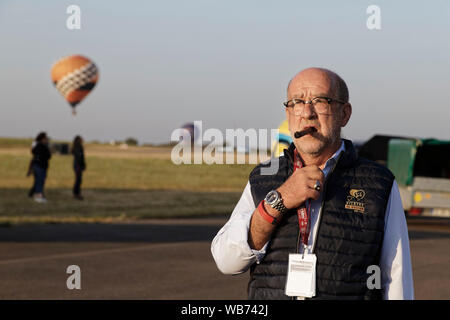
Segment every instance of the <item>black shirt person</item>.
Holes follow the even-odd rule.
[[[32,187],[29,192],[29,197],[33,196],[35,201],[39,203],[43,203],[47,202],[47,201],[44,195],[44,186],[47,174],[49,163],[49,159],[51,158],[51,154],[48,145],[48,138],[45,132],[40,132],[35,140],[35,144],[32,148],[32,154],[33,156],[29,166],[27,176],[31,175],[32,172],[34,176],[34,182]]]
[[[73,194],[74,198],[79,200],[83,200],[83,196],[82,198],[81,193],[82,174],[86,167],[85,159],[84,155],[83,140],[81,136],[77,135],[74,139],[71,152],[74,158],[73,164],[73,168],[75,173],[75,182],[73,188]]]

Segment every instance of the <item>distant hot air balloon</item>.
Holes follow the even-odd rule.
[[[181,128],[182,130],[180,140],[184,141],[185,143],[189,143],[194,144],[195,142],[199,137],[199,129],[195,124],[191,122],[192,123],[187,123],[182,126]]]
[[[51,77],[54,84],[57,89],[72,107],[72,111],[75,116],[75,107],[89,94],[96,84],[98,80],[98,70],[95,64],[89,59],[80,55],[73,55],[61,59],[52,66],[51,73]]]

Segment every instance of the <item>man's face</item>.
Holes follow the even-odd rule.
[[[298,114],[290,113],[287,109],[286,112],[290,131],[297,149],[302,153],[313,155],[320,155],[325,149],[335,147],[340,138],[341,127],[345,126],[350,116],[348,113],[350,106],[335,102],[331,102],[329,114],[318,114],[310,104],[306,104],[302,113]],[[308,101],[317,96],[323,96],[331,98],[338,98],[333,85],[334,81],[325,71],[314,69],[308,69],[301,72],[292,80],[288,89],[288,100],[296,98]],[[309,127],[314,127],[317,131],[295,139],[294,134],[297,131],[301,131]]]

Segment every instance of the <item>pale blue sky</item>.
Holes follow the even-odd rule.
[[[201,0],[180,1],[8,1],[0,0],[1,71],[0,76],[0,136],[34,137],[39,130],[46,130],[53,139],[70,139],[76,134],[81,134],[88,140],[105,140],[135,137],[141,142],[167,143],[173,130],[188,121],[202,120],[204,129],[211,128],[276,128],[284,117],[283,104],[287,82],[297,71],[310,66],[327,67],[340,74],[348,84],[353,110],[352,118],[343,132],[345,137],[357,140],[365,139],[377,133],[450,139],[449,119],[450,105],[448,101],[450,61],[450,1],[289,1]],[[68,106],[50,82],[50,67],[58,58],[77,53],[90,57],[99,66],[100,78],[97,87],[78,107],[78,115],[73,117]],[[371,31],[366,28],[366,8],[373,3],[381,8],[381,31]],[[67,30],[66,25],[66,9],[71,3],[81,6],[81,30]]]

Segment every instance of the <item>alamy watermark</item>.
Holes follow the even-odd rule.
[[[171,157],[172,162],[177,165],[184,164],[256,164],[269,159],[268,152],[270,153],[271,146],[278,142],[279,129],[246,129],[225,129],[225,137],[221,130],[214,128],[207,129],[203,133],[203,125],[202,121],[194,121],[195,132],[183,128],[174,130],[171,135],[171,142],[179,142],[172,148]],[[261,174],[268,175],[275,174],[278,170],[278,160],[275,158],[266,163],[269,165],[261,169]]]
[[[77,5],[71,5],[67,7],[66,12],[66,13],[71,15],[66,19],[66,27],[70,30],[77,30],[81,29],[81,10],[79,6]]]
[[[81,290],[81,270],[79,266],[77,265],[71,265],[67,267],[66,272],[66,273],[71,275],[67,278],[66,285],[69,290],[75,290],[73,289]]]
[[[381,289],[381,271],[379,266],[375,265],[369,265],[366,271],[367,274],[371,274],[368,278],[366,282],[367,288],[370,290],[377,289]]]
[[[375,5],[371,5],[367,7],[366,12],[369,16],[366,21],[366,25],[369,30],[381,30],[381,10],[379,6]]]

